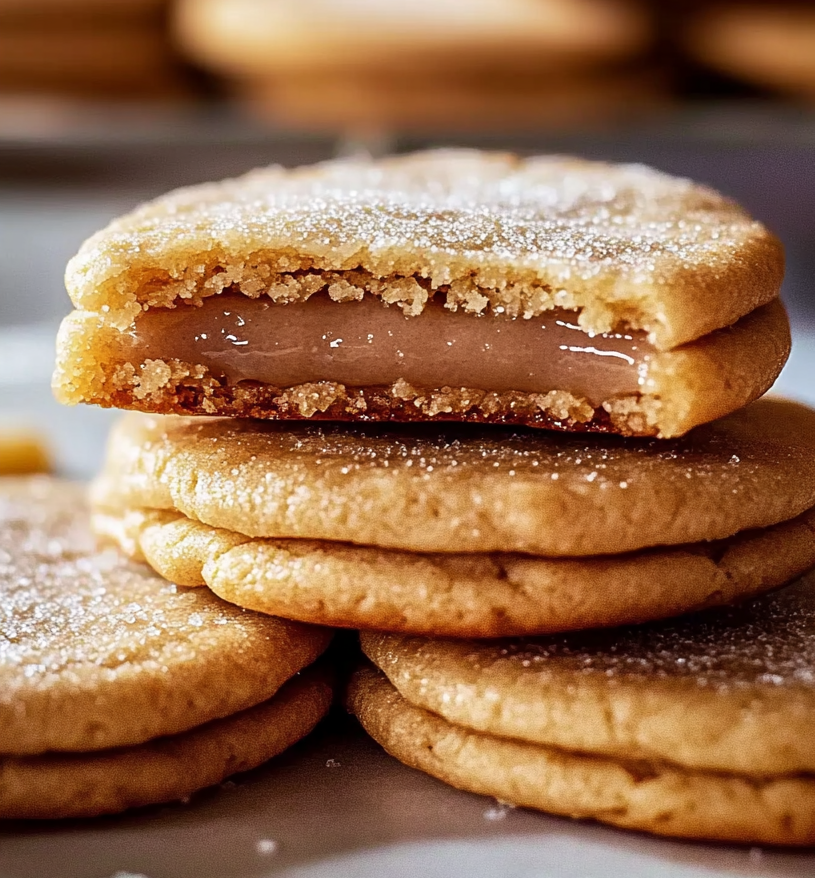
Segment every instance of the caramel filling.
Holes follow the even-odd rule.
[[[531,319],[448,311],[441,303],[430,302],[421,315],[407,317],[398,306],[389,306],[371,295],[357,301],[338,303],[318,294],[303,302],[286,304],[226,294],[207,298],[202,305],[150,310],[137,318],[132,337],[135,358],[172,360],[201,365],[234,383],[251,380],[283,388],[319,381],[332,381],[351,387],[389,386],[401,379],[416,387],[431,389],[446,387],[538,393],[560,390],[585,398],[595,406],[615,396],[636,393],[643,382],[653,348],[642,331],[591,335],[577,327],[574,312],[556,311]]]

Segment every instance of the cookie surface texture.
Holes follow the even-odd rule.
[[[82,487],[44,478],[0,480],[0,753],[7,755],[39,754],[48,751],[85,751],[138,744],[161,735],[171,735],[267,701],[285,681],[323,652],[331,636],[328,631],[241,610],[202,590],[182,590],[155,575],[149,568],[128,562],[113,550],[100,551],[90,534]]]
[[[784,260],[779,242],[735,203],[708,188],[640,166],[608,164],[561,157],[520,158],[506,154],[442,150],[374,161],[339,161],[293,170],[272,167],[232,180],[180,190],[143,206],[90,238],[67,267],[66,282],[76,308],[60,329],[54,387],[63,403],[85,402],[160,413],[215,414],[258,418],[378,421],[443,420],[527,424],[561,429],[670,437],[741,407],[767,390],[789,356],[788,319],[778,299]]]
[[[509,803],[573,817],[592,818],[626,828],[671,836],[764,844],[809,845],[815,843],[815,782],[810,775],[761,778],[688,771],[669,764],[615,760],[480,734],[451,724],[442,718],[405,701],[383,675],[364,667],[351,680],[346,703],[372,737],[397,759],[461,789],[492,796]]]
[[[758,777],[815,775],[815,761],[809,733],[815,714],[815,577],[811,574],[791,586],[757,600],[679,619],[642,626],[553,637],[484,642],[436,640],[363,632],[362,647],[407,700],[458,725],[487,734],[612,758],[666,762],[689,769]]]
[[[93,528],[135,558],[146,561],[163,577],[182,586],[207,585],[220,597],[248,609],[322,625],[441,636],[485,638],[544,633],[644,622],[734,601],[785,584],[815,564],[815,508],[790,521],[762,530],[745,532],[727,540],[599,558],[557,559],[505,554],[479,555],[421,554],[313,540],[262,540],[205,525],[174,512],[97,510],[92,517]]]
[[[329,709],[333,695],[328,676],[318,668],[310,668],[287,683],[272,699],[236,714],[181,733],[129,747],[88,754],[48,754],[20,758],[0,756],[0,818],[43,819],[89,817],[120,812],[132,808],[186,799],[192,793],[218,783],[231,775],[254,768],[291,746],[311,731]]]
[[[172,510],[209,525],[253,537],[321,539],[424,552],[519,552],[550,556],[616,554],[651,546],[683,544],[725,538],[745,529],[766,527],[797,516],[815,504],[814,411],[796,403],[767,399],[672,442],[572,436],[537,431],[479,430],[427,425],[404,427],[293,425],[222,419],[182,419],[128,415],[114,429],[103,474],[94,491],[95,504],[106,508]]]

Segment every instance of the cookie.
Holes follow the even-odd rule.
[[[755,600],[682,618],[641,626],[490,643],[422,638],[368,632],[361,635],[363,649],[408,701],[452,723],[481,733],[610,758],[670,763],[687,769],[764,777],[815,773],[815,761],[810,732],[815,712],[815,575],[810,574],[789,587]]]
[[[198,790],[216,784],[233,774],[255,768],[308,734],[327,712],[332,702],[332,689],[325,672],[312,667],[290,681],[269,701],[185,732],[138,745],[87,754],[49,754],[25,757],[0,757],[0,818],[42,819],[88,817],[119,812],[136,807],[185,799]]]
[[[354,0],[312,0],[269,3],[262,0],[189,0],[175,5],[175,29],[180,44],[195,61],[219,73],[243,79],[319,71],[337,74],[355,70],[385,75],[390,70],[463,69],[529,69],[554,71],[628,57],[644,52],[654,39],[650,17],[641,3],[624,0],[487,0],[465,6],[449,0],[394,0],[386,4],[359,3]]]
[[[36,25],[3,25],[0,29],[0,90],[13,93],[42,92],[132,96],[182,93],[186,86],[183,70],[173,55],[165,35],[158,27],[115,23],[79,26],[69,23],[64,26],[40,27]]]
[[[767,527],[791,519],[815,505],[815,411],[794,402],[766,399],[673,441],[631,440],[456,425],[365,426],[290,424],[234,419],[168,418],[128,414],[113,430],[102,475],[93,490],[94,504],[105,509],[149,509],[175,511],[208,525],[251,537],[317,539],[420,552],[462,553],[515,552],[548,556],[600,555],[726,538],[742,530]]]
[[[89,239],[68,266],[66,281],[76,309],[61,326],[54,386],[58,399],[162,413],[215,414],[275,419],[386,420],[456,420],[671,437],[736,409],[764,393],[789,355],[789,325],[777,297],[783,270],[781,244],[737,205],[709,189],[638,166],[618,166],[561,157],[518,158],[511,155],[442,150],[381,160],[343,160],[291,171],[272,167],[235,180],[180,190],[139,208]]]
[[[107,0],[0,0],[0,22],[7,24],[19,24],[38,25],[48,28],[60,24],[68,24],[75,25],[79,22],[91,22],[95,24],[101,21],[116,20],[124,20],[130,24],[147,20],[159,24],[167,0],[116,0],[115,4]]]
[[[483,132],[502,127],[517,131],[532,131],[595,120],[611,120],[636,116],[667,101],[664,77],[652,69],[636,68],[624,71],[606,70],[556,77],[551,74],[467,75],[431,72],[419,76],[415,70],[390,74],[362,74],[310,73],[239,83],[233,91],[252,114],[276,124],[304,130],[365,132],[376,131],[446,132],[463,130]]]
[[[703,64],[735,77],[763,86],[815,98],[815,13],[810,4],[740,4],[725,3],[703,8],[690,21],[683,36],[683,45],[688,53]]]
[[[815,844],[815,760],[810,735],[815,710],[815,578],[812,574],[787,588],[751,602],[668,622],[611,630],[494,642],[443,640],[367,632],[360,635],[363,649],[385,674],[364,667],[350,685],[348,705],[375,739],[400,760],[460,787],[533,808],[669,835],[769,844]]]
[[[52,463],[49,451],[43,443],[43,439],[37,432],[24,428],[8,430],[4,428],[0,433],[0,476],[21,475],[49,472],[52,468]]]
[[[174,512],[97,510],[92,519],[95,531],[114,541],[131,556],[145,560],[166,579],[184,586],[208,585],[218,596],[248,609],[322,625],[455,637],[504,637],[643,622],[729,602],[783,585],[815,564],[815,508],[795,519],[763,530],[745,532],[727,540],[599,558],[559,559],[500,554],[486,555],[419,554],[322,541],[253,539],[196,522]]]
[[[55,751],[80,752],[137,745],[159,736],[173,735],[251,707],[271,698],[284,682],[317,657],[329,643],[330,631],[240,610],[203,590],[178,589],[142,565],[132,564],[111,550],[99,550],[89,531],[82,487],[42,477],[0,482],[0,753],[6,756],[31,756]]]
[[[464,790],[496,797],[502,801],[576,818],[591,818],[622,827],[664,835],[759,844],[808,845],[815,843],[815,782],[810,775],[755,777],[692,771],[672,764],[611,759],[481,734],[455,725],[404,700],[382,674],[364,668],[352,678],[346,702],[372,737],[400,761]]]

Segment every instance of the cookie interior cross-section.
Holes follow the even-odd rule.
[[[343,160],[292,170],[270,167],[234,180],[177,190],[122,217],[87,241],[69,265],[66,281],[76,309],[61,328],[55,386],[59,399],[165,413],[371,421],[454,420],[671,437],[736,409],[768,390],[789,353],[789,327],[778,297],[784,261],[778,241],[735,203],[707,188],[641,166],[613,165],[561,157],[530,158],[466,151],[437,151],[379,160]]]

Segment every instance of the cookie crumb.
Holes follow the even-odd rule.
[[[494,822],[506,819],[510,811],[514,810],[516,806],[513,804],[496,798],[494,805],[484,811],[483,816],[486,821]]]
[[[259,839],[256,844],[255,847],[258,854],[264,856],[270,856],[276,854],[279,848],[279,844],[276,840],[270,839]]]

